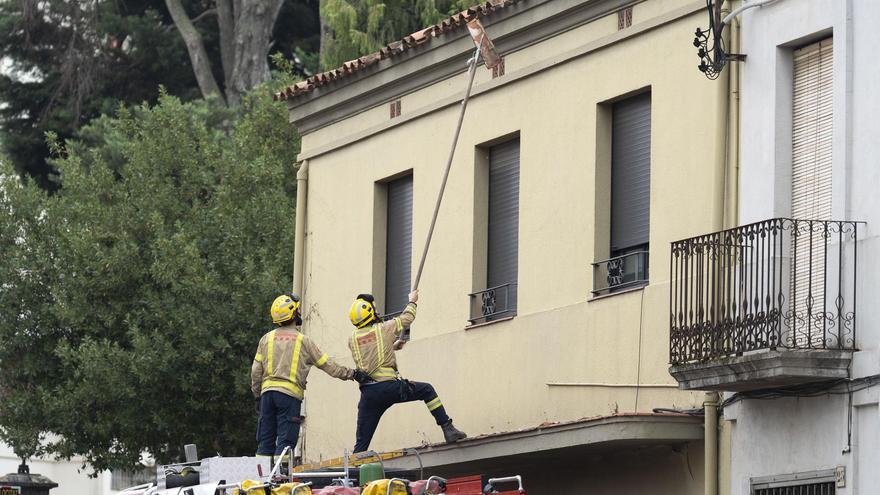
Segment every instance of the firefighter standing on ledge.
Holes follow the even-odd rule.
[[[373,295],[360,294],[350,308],[349,317],[352,324],[356,327],[349,341],[349,347],[359,371],[369,376],[360,386],[361,396],[358,406],[358,413],[355,452],[362,452],[367,450],[381,418],[385,411],[394,404],[419,400],[424,402],[443,432],[446,442],[453,442],[466,438],[466,434],[455,428],[432,385],[428,383],[409,381],[399,377],[393,345],[405,328],[410,326],[416,315],[418,291],[409,293],[409,302],[401,315],[385,322],[380,321],[375,308]]]

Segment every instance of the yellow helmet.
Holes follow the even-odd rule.
[[[298,313],[300,305],[300,300],[297,295],[290,293],[276,297],[271,306],[271,314],[273,322],[277,324],[281,324],[294,318]]]
[[[349,311],[349,317],[352,324],[358,328],[361,328],[373,322],[376,318],[376,313],[374,305],[374,299],[372,295],[368,294],[360,294],[352,304]]]

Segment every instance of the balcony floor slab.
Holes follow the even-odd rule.
[[[737,356],[718,358],[704,362],[670,366],[669,372],[678,381],[680,390],[693,390],[729,391],[734,392],[790,386],[844,378],[848,378],[848,371],[852,358],[852,351],[815,349],[809,350],[768,349]]]

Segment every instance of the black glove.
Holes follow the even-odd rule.
[[[259,397],[255,398],[255,412],[259,415],[260,413],[260,409],[261,399],[262,398]]]
[[[353,375],[353,379],[360,384],[365,383],[370,380],[370,376],[362,370],[356,368]]]

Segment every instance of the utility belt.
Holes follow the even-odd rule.
[[[380,381],[374,378],[387,378],[400,379],[400,374],[396,369],[389,367],[379,367],[374,371],[370,374],[370,378],[374,381]]]
[[[382,383],[396,383],[398,386],[401,400],[407,401],[414,395],[414,385],[408,380],[400,376],[399,372],[393,368],[381,367],[372,373],[369,380],[361,385],[361,387],[367,387]],[[377,381],[372,378],[372,376],[380,372],[393,374],[394,380]],[[389,376],[387,375],[378,375],[381,376]]]

